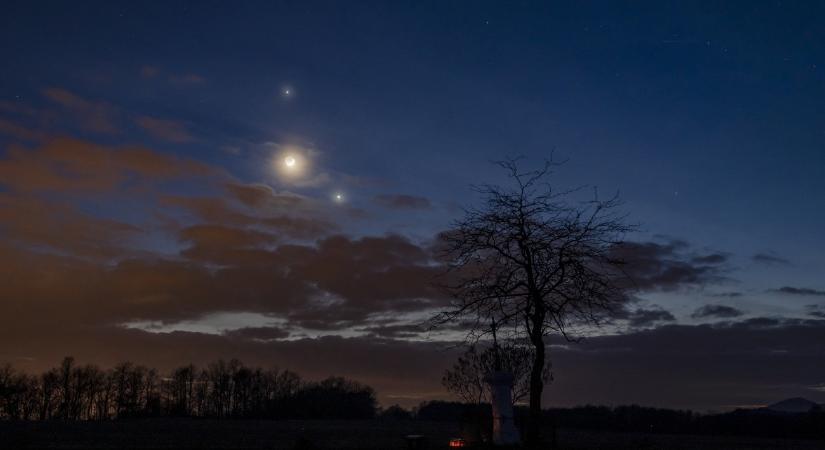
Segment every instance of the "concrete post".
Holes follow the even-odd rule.
[[[520,437],[514,422],[514,414],[511,396],[511,392],[513,384],[513,377],[511,373],[500,371],[493,371],[485,377],[485,382],[490,386],[493,422],[493,443],[496,445],[516,445],[520,443]]]

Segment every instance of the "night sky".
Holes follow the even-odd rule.
[[[825,4],[808,2],[329,2],[3,2],[0,18],[0,359],[33,371],[53,366],[65,355],[107,366],[126,359],[162,368],[223,357],[294,370],[309,378],[343,374],[373,385],[384,405],[449,397],[438,383],[456,353],[446,349],[459,336],[446,331],[424,334],[418,326],[447,300],[431,280],[441,270],[433,260],[434,237],[477,200],[471,184],[507,182],[502,171],[489,162],[514,155],[535,166],[551,156],[567,161],[552,178],[558,187],[598,186],[600,193],[621,193],[623,210],[641,229],[628,238],[640,290],[621,316],[575,345],[551,338],[550,354],[556,379],[545,392],[545,405],[628,404],[719,410],[801,396],[825,402]]]

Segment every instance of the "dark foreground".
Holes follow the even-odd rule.
[[[182,419],[147,419],[104,422],[0,422],[0,449],[172,449],[183,448],[228,449],[407,449],[404,436],[410,434],[423,434],[429,441],[428,449],[446,449],[449,438],[461,436],[458,424],[421,421],[281,421]],[[559,449],[804,449],[825,449],[825,442],[810,440],[786,440],[762,438],[648,434],[561,430],[557,434]]]

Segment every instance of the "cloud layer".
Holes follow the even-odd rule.
[[[446,395],[438,384],[441,372],[455,357],[444,335],[427,338],[419,323],[449,299],[433,282],[443,272],[432,252],[433,242],[392,233],[369,236],[347,234],[324,200],[233,178],[221,169],[144,146],[109,145],[37,132],[33,142],[10,145],[0,157],[0,322],[0,358],[33,369],[44,369],[66,354],[108,365],[126,358],[166,369],[186,362],[238,357],[255,364],[278,364],[316,378],[334,373],[354,377],[377,387],[384,401],[411,403]],[[662,308],[629,306],[616,317],[631,328],[622,335],[596,337],[574,347],[556,341],[550,350],[558,381],[547,393],[551,404],[634,402],[668,406],[754,401],[760,396],[804,390],[807,385],[821,382],[807,359],[822,349],[807,340],[822,329],[822,322],[763,318],[691,327],[677,324],[676,316]],[[637,293],[674,293],[725,280],[730,258],[726,253],[698,251],[685,242],[671,239],[652,242],[628,242],[614,249],[614,256],[625,259]],[[117,133],[117,122],[102,118],[121,114],[111,105],[86,101],[66,91],[50,90],[43,93],[54,103],[77,114],[82,127],[98,133]],[[207,332],[180,331],[215,314],[255,314],[263,323]],[[382,209],[422,210],[433,207],[425,197],[386,194],[373,199]],[[168,123],[146,122],[144,128],[162,140],[184,142],[192,136]],[[735,319],[743,312],[725,305],[707,305],[693,312],[694,318]],[[782,287],[777,293],[821,297],[817,289]],[[784,369],[771,368],[763,378],[755,374],[766,359],[783,361]],[[728,392],[737,378],[744,384],[737,397]],[[813,305],[809,312],[812,318],[821,317],[820,307]],[[769,387],[784,378],[786,388]]]

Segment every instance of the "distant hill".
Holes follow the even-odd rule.
[[[806,413],[816,408],[820,408],[820,405],[812,401],[799,397],[787,399],[770,405],[764,409],[774,412],[785,413]]]

